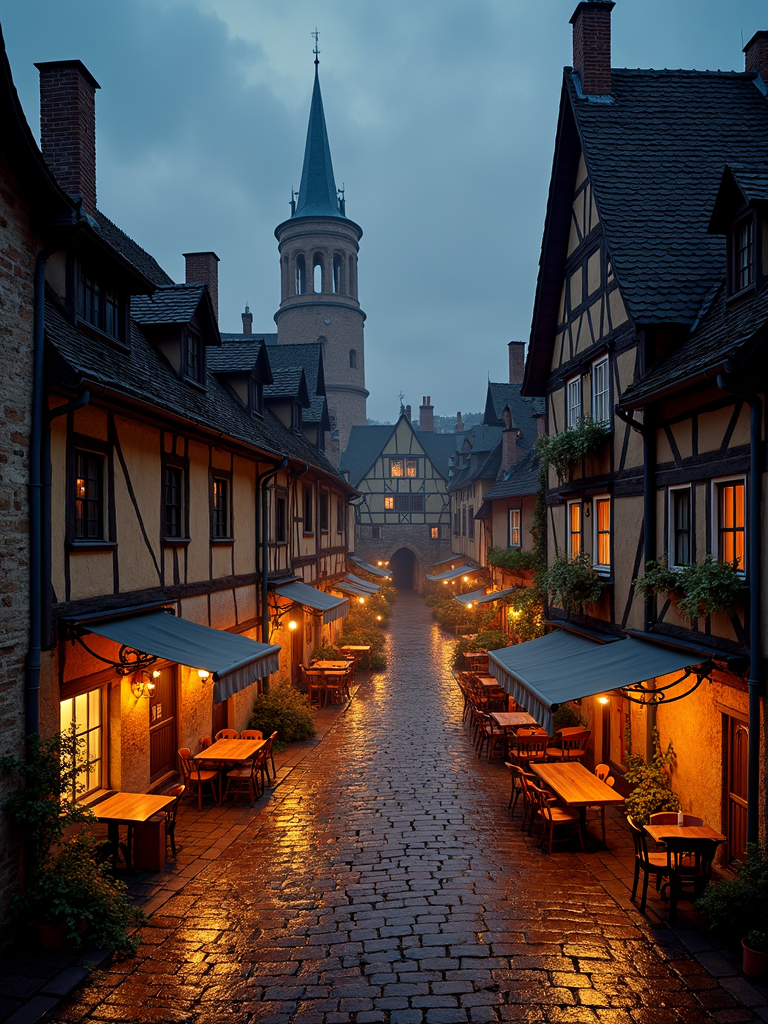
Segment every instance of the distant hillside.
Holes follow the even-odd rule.
[[[443,416],[435,414],[434,417],[435,431],[439,433],[453,433],[456,425],[456,416],[446,415]],[[462,413],[462,420],[465,428],[477,425],[483,420],[483,413]],[[368,418],[367,425],[391,425],[391,421],[380,421]],[[414,423],[418,423],[418,418],[416,418]]]

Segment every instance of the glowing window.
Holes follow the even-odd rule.
[[[104,776],[103,767],[104,742],[102,704],[102,689],[95,689],[60,702],[60,731],[65,738],[69,732],[74,721],[76,725],[76,734],[78,742],[75,761],[78,770],[73,789],[67,796],[71,799],[76,799],[94,790],[101,788]]]
[[[717,484],[718,517],[718,560],[723,563],[735,563],[737,570],[744,572],[745,565],[745,482],[741,481],[730,481]]]
[[[404,476],[404,459],[390,459],[390,476],[399,478]]]
[[[610,497],[599,497],[594,499],[595,540],[594,553],[594,562],[596,566],[608,568],[611,564],[611,544]]]
[[[385,509],[394,510],[394,496],[385,496],[384,501],[384,505]]]
[[[568,556],[573,559],[580,554],[582,549],[582,511],[580,502],[572,502],[568,504]]]

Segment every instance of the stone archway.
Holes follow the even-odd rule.
[[[403,546],[394,552],[389,559],[389,567],[392,572],[393,585],[399,590],[419,590],[420,576],[419,570],[420,560],[411,548]]]

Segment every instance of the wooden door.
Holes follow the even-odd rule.
[[[177,680],[177,666],[169,666],[159,670],[159,676],[153,678],[155,688],[149,699],[150,767],[150,782],[153,783],[176,769],[177,739],[176,706]]]
[[[212,740],[216,735],[221,729],[228,728],[227,700],[221,702],[213,705],[212,720]]]
[[[613,692],[609,698],[608,704],[602,706],[603,725],[602,736],[602,760],[618,771],[623,772],[626,767],[627,752],[626,745],[626,734],[629,710],[627,700]]]
[[[291,631],[291,681],[296,686],[300,686],[301,682],[301,665],[303,664],[304,652],[304,618],[303,609],[297,605],[291,611],[291,620],[295,621],[297,625],[295,629]]]
[[[747,799],[748,749],[748,728],[746,723],[729,715],[724,715],[725,762],[724,767],[724,831],[728,838],[726,853],[728,862],[735,860],[744,860],[746,853]]]

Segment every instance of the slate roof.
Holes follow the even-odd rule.
[[[440,433],[415,430],[418,439],[436,470],[447,480],[451,470],[451,460],[456,451],[457,445],[457,437],[463,437],[454,433]]]
[[[48,372],[69,387],[75,387],[82,380],[106,386],[127,397],[147,403],[158,410],[180,416],[193,423],[275,455],[287,455],[334,476],[339,475],[324,456],[302,436],[287,430],[269,409],[262,418],[249,414],[211,372],[207,372],[204,390],[179,379],[168,362],[148,339],[135,321],[131,321],[131,345],[127,352],[106,344],[96,344],[91,337],[79,332],[67,317],[53,293],[47,293],[45,319],[49,347]]]
[[[572,73],[566,69],[565,85],[575,116],[595,199],[620,289],[631,317],[638,323],[693,323],[706,294],[722,273],[725,252],[723,240],[706,232],[725,163],[768,163],[768,103],[755,84],[755,73],[612,69],[612,103],[596,103],[579,96]]]
[[[103,238],[107,241],[143,274],[147,278],[158,286],[173,285],[174,281],[159,265],[156,260],[143,249],[101,212],[97,210],[95,221]]]
[[[205,290],[205,285],[200,282],[190,284],[175,284],[159,286],[151,296],[133,296],[131,300],[131,318],[142,325],[165,324],[186,324],[194,317]]]
[[[280,368],[301,366],[304,370],[307,386],[310,396],[326,394],[323,364],[322,344],[315,342],[298,344],[282,344],[270,346],[268,354],[270,363],[273,371]]]
[[[691,336],[678,351],[648,373],[635,385],[625,391],[619,404],[625,408],[638,407],[662,393],[693,384],[708,370],[713,370],[725,361],[738,359],[742,348],[754,342],[768,338],[768,286],[764,287],[759,295],[730,304],[726,304],[726,291],[724,282]]]
[[[525,396],[521,394],[522,383],[509,383],[489,382],[488,386],[484,421],[486,425],[504,427],[503,411],[508,405],[512,418],[512,425],[520,429],[523,445],[529,449],[538,435],[538,425],[535,417],[545,414],[545,403],[542,398]]]
[[[312,97],[302,173],[297,203],[292,218],[315,216],[342,218],[334,177],[319,81],[318,68],[316,63]]]
[[[340,463],[342,472],[349,471],[349,482],[356,487],[378,458],[382,450],[395,428],[392,424],[352,426],[347,447],[341,456]]]
[[[304,407],[308,407],[309,401],[303,367],[286,367],[272,368],[273,383],[264,387],[264,398],[286,398],[295,397],[299,399]]]
[[[525,458],[508,472],[503,480],[497,482],[484,494],[484,501],[534,494],[538,491],[540,462],[537,454],[533,451],[529,451]]]
[[[207,367],[212,372],[248,373],[252,371],[256,365],[263,345],[263,341],[248,341],[244,342],[226,342],[219,347],[208,351],[206,355]]]
[[[222,341],[229,342],[237,342],[250,343],[254,341],[262,341],[269,345],[277,344],[277,333],[254,333],[250,335],[245,335],[241,332],[237,333],[221,333]]]
[[[746,198],[751,201],[756,200],[768,201],[768,167],[757,167],[731,163],[729,167],[737,183],[742,190]]]

